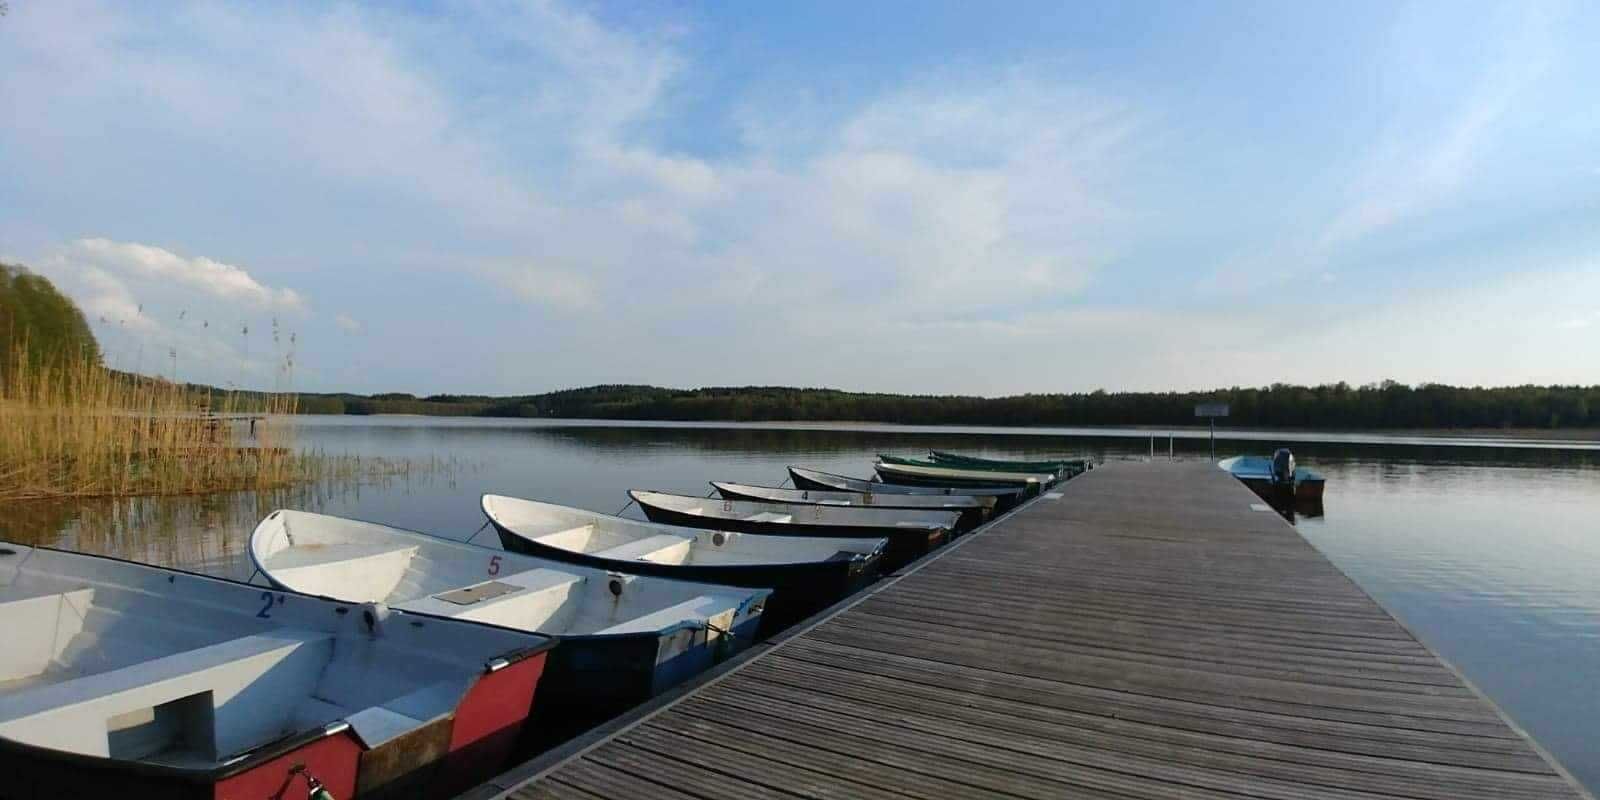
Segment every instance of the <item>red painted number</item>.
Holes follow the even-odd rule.
[[[500,569],[501,556],[495,556],[490,558],[488,565],[487,574],[491,576],[496,576]]]

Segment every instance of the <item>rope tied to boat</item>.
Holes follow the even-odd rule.
[[[482,526],[467,538],[464,543],[470,543],[487,528],[491,525],[492,520],[486,519]]]
[[[619,516],[626,510],[636,502],[631,496],[630,501],[621,508],[614,512],[613,516]]]

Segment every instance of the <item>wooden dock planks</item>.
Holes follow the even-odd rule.
[[[1277,515],[1252,509],[1256,496],[1209,463],[1111,463],[1059,486],[1060,499],[1043,498],[916,566],[814,627],[765,648],[676,700],[645,711],[563,754],[508,773],[477,795],[525,798],[1063,797],[1108,798],[1591,798],[1470,687]]]

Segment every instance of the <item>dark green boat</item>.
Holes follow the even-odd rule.
[[[898,466],[950,470],[981,473],[1012,474],[1023,473],[1050,479],[1045,483],[1052,483],[1077,474],[1080,470],[1068,467],[1056,462],[1042,462],[1038,463],[1016,462],[1019,466],[1007,466],[996,462],[979,459],[974,463],[949,461],[930,458],[914,458],[884,455],[879,454],[880,463]]]
[[[1070,459],[1029,461],[992,459],[968,456],[950,452],[933,450],[930,454],[931,461],[938,464],[970,469],[1029,472],[1050,472],[1071,476],[1092,468],[1092,463],[1087,459]]]
[[[1051,472],[1010,472],[995,470],[974,469],[916,459],[881,456],[874,466],[879,477],[886,483],[954,487],[996,484],[1022,488],[1026,496],[1033,496],[1043,488],[1054,484],[1062,478],[1059,474]]]

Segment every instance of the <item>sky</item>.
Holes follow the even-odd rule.
[[[0,257],[47,275],[83,307],[112,366],[228,386],[323,391],[521,394],[600,383],[827,386],[852,390],[997,395],[1030,392],[1191,389],[1284,382],[1600,383],[1600,25],[1600,3],[805,2],[138,3],[13,0],[0,25]]]

